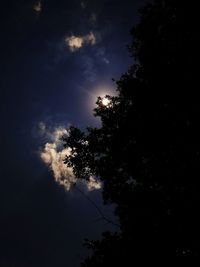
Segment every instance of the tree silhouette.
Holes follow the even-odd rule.
[[[100,128],[89,128],[84,132],[74,127],[70,127],[70,135],[64,140],[66,146],[72,148],[72,154],[66,158],[66,164],[72,167],[77,178],[88,180],[91,175],[104,181],[103,194],[105,203],[116,203],[115,213],[119,217],[120,225],[120,233],[112,235],[106,232],[101,241],[88,241],[88,247],[93,249],[94,254],[85,261],[82,266],[132,265],[137,257],[155,260],[159,257],[164,259],[189,255],[195,256],[199,255],[199,209],[200,143],[199,139],[200,135],[199,124],[200,106],[197,100],[199,79],[197,71],[198,33],[196,9],[194,5],[185,4],[181,1],[160,0],[147,5],[141,11],[141,22],[132,29],[133,41],[129,48],[131,55],[135,61],[132,67],[116,82],[118,94],[117,96],[106,96],[110,101],[108,106],[102,105],[102,98],[98,97],[95,115],[101,118],[102,124]]]

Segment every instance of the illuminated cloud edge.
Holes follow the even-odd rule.
[[[39,125],[39,129],[40,133],[46,136],[50,141],[46,143],[42,149],[39,154],[42,161],[52,172],[54,178],[57,183],[63,186],[66,191],[69,191],[73,185],[77,183],[77,178],[74,176],[72,168],[68,167],[64,162],[65,157],[70,154],[70,148],[64,148],[62,142],[61,138],[69,133],[65,128],[61,127],[56,127],[53,131],[49,131],[45,124],[42,121]],[[102,187],[101,183],[92,177],[91,176],[89,182],[81,182],[85,184],[88,191],[98,190]]]
[[[74,52],[78,50],[84,46],[85,45],[95,45],[96,43],[96,37],[94,33],[92,32],[89,33],[89,34],[82,36],[74,36],[76,35],[66,36],[65,38],[65,42],[67,46],[71,52]]]

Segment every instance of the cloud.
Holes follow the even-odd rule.
[[[81,8],[84,9],[86,8],[86,4],[85,1],[81,1]]]
[[[92,176],[89,181],[88,183],[87,181],[87,187],[89,191],[92,191],[96,189],[97,190],[101,189],[102,186],[100,182],[97,182]]]
[[[73,35],[69,37],[66,37],[65,41],[70,50],[73,52],[79,49],[83,46],[84,41],[83,37],[78,37]]]
[[[84,37],[85,42],[89,44],[94,45],[96,42],[96,38],[93,32],[90,32],[89,34]]]
[[[42,133],[42,135],[46,133],[46,124],[42,122],[41,121],[38,125],[38,128],[41,135]]]
[[[71,149],[69,148],[63,148],[63,144],[61,140],[63,136],[68,134],[67,130],[62,127],[55,128],[52,132],[48,130],[48,127],[43,122],[39,122],[39,129],[41,134],[45,134],[51,141],[46,143],[43,148],[40,152],[40,157],[43,162],[49,167],[53,174],[55,181],[64,187],[66,191],[69,191],[73,185],[77,182],[77,178],[74,176],[72,168],[68,167],[64,162],[65,157],[70,154]],[[92,176],[89,181],[83,183],[85,184],[88,191],[91,191],[96,190],[101,188],[101,183],[93,178]]]
[[[92,13],[89,19],[90,24],[93,26],[95,26],[97,22],[97,14],[93,13]]]
[[[72,53],[73,52],[76,51],[83,47],[83,45],[94,45],[96,42],[96,37],[93,32],[90,32],[89,34],[82,36],[78,36],[72,35],[69,37],[65,37],[65,42],[68,47]]]
[[[108,65],[109,63],[110,65],[110,61],[109,60],[106,56],[106,51],[104,47],[100,47],[99,49],[98,47],[96,54],[97,58],[103,62],[104,63]]]
[[[110,61],[105,57],[101,59],[103,60],[102,61],[106,64],[108,64],[106,65],[110,64]]]
[[[71,185],[75,183],[77,181],[76,180],[73,174],[72,169],[68,168],[63,162],[65,158],[69,153],[70,152],[66,149],[65,149],[59,152],[57,151],[57,147],[55,143],[46,143],[44,148],[40,155],[41,158],[44,163],[48,166],[49,166],[53,173],[55,179],[59,184],[64,186],[64,187],[67,191],[70,189]]]
[[[38,13],[41,13],[42,9],[42,5],[41,1],[39,1],[33,6],[33,10]]]

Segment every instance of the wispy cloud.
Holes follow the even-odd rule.
[[[102,60],[104,63],[108,65],[109,63],[110,65],[110,61],[105,57],[103,57]]]
[[[96,42],[96,37],[94,33],[92,32],[89,33],[89,34],[82,36],[77,36],[73,35],[65,37],[65,42],[68,47],[72,53],[73,52],[76,51],[83,47],[85,45],[94,45]]]
[[[64,162],[65,157],[70,154],[71,149],[69,148],[64,148],[61,139],[63,136],[68,135],[68,131],[64,128],[62,127],[58,127],[53,130],[54,131],[49,131],[47,125],[46,127],[45,123],[41,122],[39,125],[39,129],[41,134],[46,135],[46,136],[50,141],[45,144],[43,148],[40,152],[40,157],[43,162],[49,167],[53,174],[55,181],[64,187],[66,191],[69,191],[73,185],[77,182],[77,178],[74,176],[72,168],[68,167]],[[92,176],[89,181],[84,183],[86,186],[88,191],[92,191],[96,189],[100,189],[101,187],[101,183],[93,178]]]
[[[42,12],[42,3],[43,2],[39,1],[35,3],[33,7],[33,10],[38,13],[38,14]]]
[[[86,8],[86,4],[85,1],[82,0],[81,3],[81,8],[84,9]]]
[[[93,26],[95,26],[97,22],[97,14],[96,13],[92,13],[89,19],[90,24]]]
[[[96,37],[93,32],[90,32],[89,34],[85,36],[84,41],[85,39],[85,43],[87,43],[93,45],[96,43]]]
[[[106,55],[106,52],[104,47],[101,47],[97,49],[96,55],[99,60],[108,65],[109,63],[110,65],[110,62]]]

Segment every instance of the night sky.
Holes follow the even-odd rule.
[[[98,125],[99,121],[92,116],[97,95],[114,94],[115,85],[111,78],[118,79],[122,73],[126,71],[133,59],[129,58],[127,46],[131,41],[130,30],[139,18],[137,10],[144,5],[145,0],[120,1],[116,0],[86,0],[80,1],[48,0],[44,1],[22,0],[8,0],[1,3],[0,80],[0,95],[1,103],[0,107],[1,125],[0,204],[0,266],[58,266],[77,266],[87,253],[82,245],[84,238],[99,238],[103,230],[117,230],[103,221],[98,221],[98,213],[88,200],[72,188],[66,192],[63,187],[54,181],[54,174],[41,159],[40,155],[45,143],[55,141],[52,137],[56,129],[63,129],[71,124],[83,128],[89,125]],[[107,216],[112,217],[112,207],[103,207],[100,190],[87,191],[83,189],[101,208]]]

